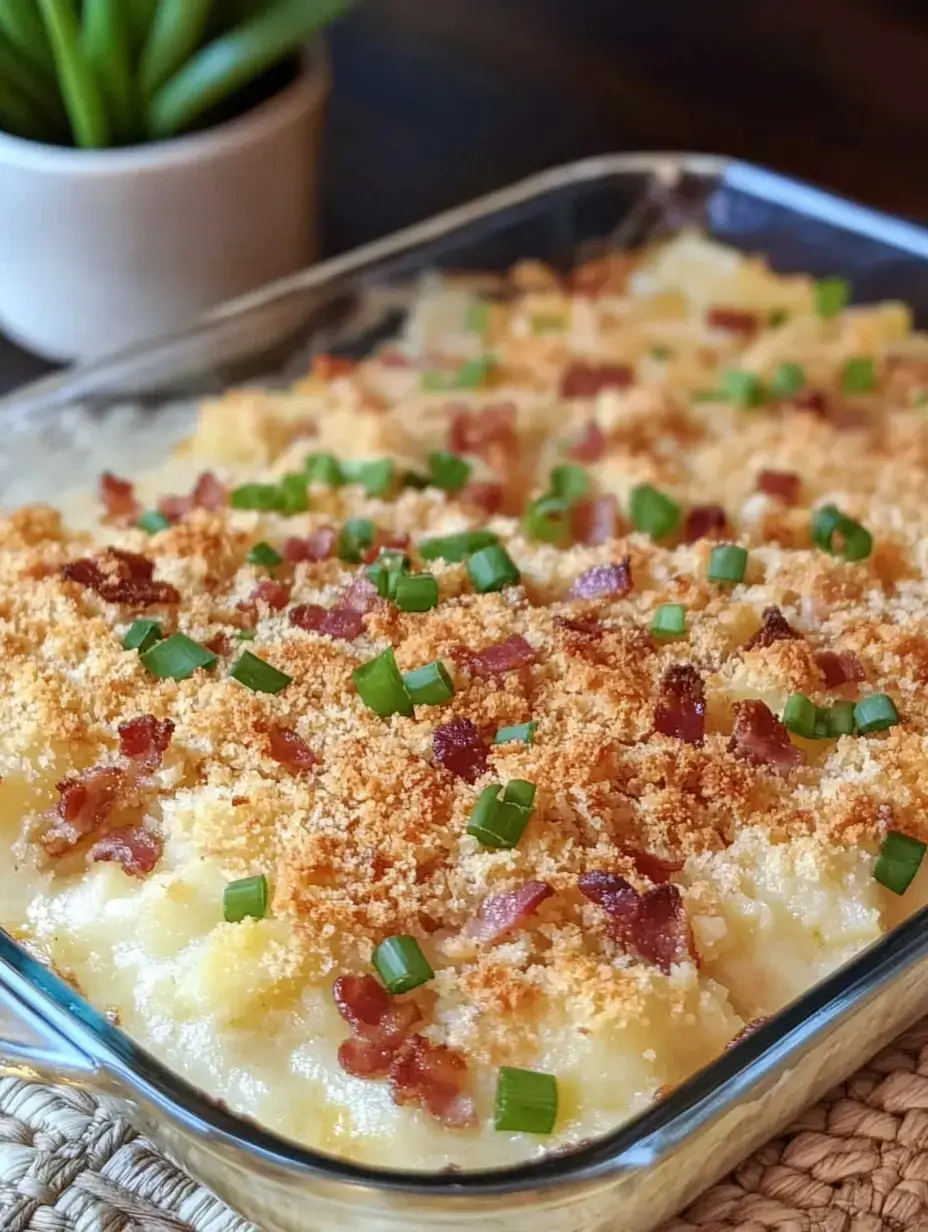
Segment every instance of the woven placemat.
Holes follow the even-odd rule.
[[[928,1232],[928,1022],[926,1018],[808,1111],[790,1129],[748,1158],[730,1177],[709,1190],[661,1232],[769,1232],[878,1232],[882,1229]],[[4,1232],[257,1232],[169,1162],[125,1121],[84,1092],[0,1077],[0,1229]]]

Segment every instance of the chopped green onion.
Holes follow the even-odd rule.
[[[790,695],[786,703],[782,718],[783,725],[790,731],[796,734],[809,739],[814,739],[817,714],[817,709],[814,703],[804,694],[797,692]]]
[[[230,670],[230,676],[254,692],[277,694],[293,681],[291,677],[246,649]]]
[[[436,578],[430,572],[415,575],[399,576],[395,583],[395,601],[398,608],[406,612],[422,612],[435,608],[439,601],[439,586]]]
[[[137,523],[138,527],[151,535],[170,528],[171,524],[170,520],[163,514],[156,510],[150,510],[142,513],[139,517]]]
[[[338,551],[339,559],[348,563],[358,563],[362,560],[363,550],[374,544],[375,528],[372,520],[356,518],[346,522],[340,534],[338,544]]]
[[[840,511],[836,506],[830,504],[814,510],[810,530],[811,538],[818,547],[832,555],[836,555],[850,562],[866,559],[872,552],[873,542],[871,534],[863,526]]]
[[[828,737],[828,708],[816,707],[813,734],[813,739],[824,739]]]
[[[873,878],[897,895],[901,895],[905,893],[919,869],[926,850],[926,844],[914,838],[896,831],[889,831],[883,841],[874,868]]]
[[[424,955],[417,940],[410,935],[399,935],[387,938],[377,946],[372,955],[372,962],[388,992],[394,996],[408,992],[434,979],[434,972]]]
[[[917,407],[923,407],[928,405],[928,391],[921,391],[916,395],[914,405]]]
[[[725,395],[714,389],[704,389],[695,391],[691,395],[691,401],[695,403],[719,401],[724,399]]]
[[[440,559],[455,563],[462,562],[470,555],[484,548],[498,543],[498,537],[494,532],[487,530],[474,530],[446,536],[427,539],[419,543],[418,550],[422,559],[428,561]]]
[[[534,785],[514,779],[515,789],[509,798],[510,783],[505,796],[500,800],[501,783],[490,784],[481,792],[471,813],[466,832],[485,846],[500,849],[511,849],[517,845],[531,816],[532,806],[521,802],[534,797]]]
[[[734,584],[742,581],[746,570],[748,558],[748,550],[738,545],[725,544],[714,547],[710,555],[707,574],[708,580],[712,582],[726,584]]]
[[[409,558],[402,553],[394,551],[382,550],[377,559],[365,569],[365,575],[376,587],[381,597],[390,599],[395,597],[396,589],[400,579],[406,574],[409,568]]]
[[[777,308],[770,311],[768,319],[768,323],[771,328],[777,328],[785,323],[789,318],[789,312],[785,309],[781,308]]]
[[[856,729],[854,713],[855,707],[852,701],[837,701],[825,712],[826,718],[826,729],[828,737],[837,737],[841,735],[853,735]]]
[[[851,288],[847,280],[839,277],[825,277],[816,282],[814,290],[814,297],[815,309],[818,315],[824,318],[830,318],[843,311],[850,299]]]
[[[551,1134],[557,1120],[558,1102],[557,1078],[553,1075],[512,1067],[499,1067],[495,1101],[494,1128],[499,1131]]]
[[[247,555],[247,561],[252,564],[267,567],[273,567],[282,563],[282,556],[264,540],[253,545]]]
[[[765,392],[760,378],[753,372],[730,369],[722,375],[721,396],[725,399],[730,400],[742,408],[752,408],[762,405],[765,399]]]
[[[537,719],[522,724],[503,727],[499,728],[494,738],[493,744],[522,743],[529,745],[533,744],[535,731],[538,724]]]
[[[900,723],[900,718],[892,698],[884,693],[876,693],[862,699],[854,706],[854,717],[857,729],[860,734],[884,731]]]
[[[236,923],[246,918],[264,919],[267,915],[268,897],[268,888],[266,876],[262,874],[233,881],[225,886],[223,894],[223,911],[225,922]]]
[[[532,317],[531,322],[533,333],[538,334],[564,330],[566,322],[563,316],[550,315],[546,314],[539,314]]]
[[[454,377],[449,373],[442,371],[427,371],[422,374],[421,387],[424,392],[443,392],[454,388]]]
[[[279,510],[281,506],[281,493],[278,485],[263,483],[248,483],[233,489],[229,497],[229,503],[231,508],[243,510],[250,510],[270,512]]]
[[[428,458],[430,473],[430,480],[433,485],[443,490],[453,492],[458,490],[466,484],[472,471],[472,464],[465,459],[452,452],[443,450],[431,452]]]
[[[481,594],[501,590],[506,586],[518,584],[521,577],[520,571],[503,546],[499,544],[492,544],[469,556],[466,561],[467,570],[476,591]]]
[[[526,536],[534,541],[557,544],[565,543],[570,536],[569,503],[563,499],[552,495],[544,495],[533,500],[528,504],[523,519],[523,528]]]
[[[490,304],[484,301],[477,300],[468,305],[465,321],[467,330],[473,332],[484,333],[489,323]]]
[[[345,480],[340,463],[334,455],[325,453],[311,453],[306,457],[305,464],[306,477],[309,483],[317,483],[332,487],[338,487],[344,484]]]
[[[375,658],[353,670],[352,677],[358,693],[364,703],[380,717],[386,718],[396,713],[413,716],[413,703],[407,692],[397,665],[393,649],[389,648]]]
[[[665,346],[655,345],[650,348],[650,357],[656,361],[662,362],[668,360],[672,357],[672,353],[671,349]]]
[[[527,781],[516,779],[509,782],[506,787],[503,797],[503,803],[516,805],[522,809],[531,810],[533,806],[536,789],[535,785]]]
[[[553,496],[572,504],[580,500],[588,494],[591,484],[590,476],[584,468],[570,464],[561,464],[551,470],[549,478],[550,491]]]
[[[157,620],[147,619],[136,619],[132,623],[125,635],[122,644],[125,650],[138,650],[140,654],[144,653],[163,637],[161,624]]]
[[[652,619],[651,630],[652,636],[661,639],[670,639],[682,636],[685,632],[686,626],[686,611],[684,605],[676,603],[662,604],[657,608]]]
[[[868,357],[855,357],[848,360],[844,366],[841,378],[842,388],[849,393],[865,393],[875,389],[877,378],[873,359]]]
[[[256,630],[253,628],[243,628],[238,630],[236,636],[239,641],[253,641],[256,637]]]
[[[141,655],[142,663],[150,673],[160,679],[170,678],[177,680],[189,679],[198,668],[211,668],[217,663],[217,655],[207,649],[183,633],[175,633],[167,638],[156,643]]]
[[[414,705],[440,705],[454,697],[454,685],[443,663],[439,660],[407,673],[403,677],[403,684]]]
[[[363,462],[342,462],[341,467],[346,483],[361,485],[368,497],[377,497],[385,495],[391,489],[396,477],[395,463],[389,458]]]
[[[283,476],[279,485],[279,511],[287,515],[294,515],[308,510],[309,506],[307,487],[309,481],[305,473],[291,473]]]
[[[633,488],[630,495],[629,511],[635,529],[648,534],[654,538],[663,538],[673,533],[680,521],[681,511],[678,504],[649,484],[640,484]]]
[[[800,391],[805,383],[805,373],[801,365],[790,362],[785,362],[780,364],[774,373],[770,382],[770,392],[777,397],[788,397]]]
[[[454,380],[454,387],[460,389],[476,389],[482,386],[486,380],[493,363],[492,356],[482,356],[467,361],[459,368]]]

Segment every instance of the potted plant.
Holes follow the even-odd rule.
[[[322,111],[329,84],[324,48],[313,36],[350,6],[352,0],[0,0],[0,328],[25,346],[53,360],[87,359],[182,326],[216,303],[309,264],[315,254],[315,194]]]

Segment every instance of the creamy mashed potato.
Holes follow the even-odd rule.
[[[688,235],[651,254],[592,262],[567,282],[531,263],[500,279],[431,281],[399,342],[357,364],[321,357],[290,394],[235,390],[203,407],[195,433],[170,466],[127,487],[109,480],[91,528],[72,530],[49,507],[20,508],[0,525],[0,922],[177,1071],[278,1132],[338,1155],[390,1166],[479,1168],[527,1158],[610,1129],[714,1058],[753,1020],[771,1015],[926,901],[925,873],[899,898],[873,876],[887,833],[928,839],[926,774],[928,346],[898,304],[850,308],[831,292]],[[414,937],[434,976],[389,1004],[405,1024],[390,1036],[381,1006],[365,1034],[335,992],[346,976],[372,979],[375,947],[394,936]],[[401,673],[441,661],[454,695],[383,719],[365,704],[351,673],[391,647]],[[559,1111],[550,1136],[494,1129],[494,1093],[500,1066],[555,1076]],[[420,553],[424,539],[481,528],[489,529],[517,567],[518,582],[478,594],[467,563]],[[517,779],[535,786],[532,815],[512,848],[486,847],[466,829],[482,789]],[[365,584],[362,554],[385,544],[409,553],[409,571],[434,575],[440,599],[427,611],[406,611]],[[778,719],[796,693],[819,715],[880,693],[892,699],[899,721],[882,731],[787,732]],[[122,644],[139,618],[194,640],[211,661],[181,679],[154,674],[149,656]],[[814,511],[831,503],[873,535],[872,552],[849,562],[814,542]],[[384,483],[309,481],[308,453],[350,462],[393,459]],[[269,900],[263,918],[223,919],[228,882],[264,876]],[[670,499],[673,525],[655,537],[632,514],[643,483]],[[451,450],[471,467],[448,492],[424,480],[433,450]],[[564,463],[579,486],[546,525],[535,502]],[[720,542],[748,549],[741,581],[710,581],[711,553]],[[682,605],[686,629],[671,640],[652,635],[651,624],[663,604]],[[243,650],[285,674],[272,682],[236,679]],[[534,740],[493,743],[498,729],[531,723]],[[135,523],[160,502],[165,518],[148,533]],[[259,542],[283,557],[277,565],[248,559]],[[163,501],[209,470],[189,501]],[[448,753],[449,726],[470,751]]]

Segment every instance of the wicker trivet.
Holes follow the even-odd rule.
[[[714,1186],[662,1232],[719,1232],[732,1228],[744,1232],[878,1232],[882,1229],[928,1232],[928,1019],[922,1021],[802,1116],[798,1122],[745,1161],[727,1180]],[[253,1228],[165,1160],[122,1119],[83,1092],[0,1078],[0,1229],[4,1232],[254,1232]]]

